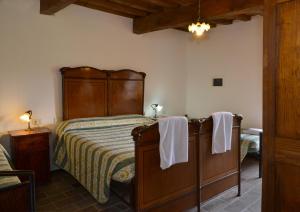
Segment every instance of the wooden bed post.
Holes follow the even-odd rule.
[[[238,179],[238,194],[237,196],[241,197],[241,159],[240,161],[241,155],[241,143],[240,139],[241,131],[241,120],[242,120],[241,116],[238,116],[238,123],[239,121],[238,126],[239,126],[238,129],[238,144],[239,142],[238,149],[238,176],[239,174]]]
[[[200,158],[201,146],[199,140],[199,132],[201,131],[200,126],[201,128],[201,120],[197,119],[192,119],[191,121],[195,126],[195,135],[196,133],[198,137],[196,145],[197,152],[196,150],[197,164],[197,211],[200,212],[201,204],[201,193],[200,184],[201,180],[200,180],[202,177],[202,173],[200,168],[200,164],[201,156]]]

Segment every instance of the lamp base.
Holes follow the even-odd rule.
[[[24,131],[32,131],[33,130],[30,125],[30,122],[28,122],[28,128]]]

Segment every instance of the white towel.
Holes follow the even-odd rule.
[[[166,169],[175,164],[184,162],[188,162],[188,121],[186,117],[176,116],[169,117],[163,118],[158,120],[159,124],[160,142],[159,148],[160,152],[160,166],[162,169]]]
[[[232,113],[228,112],[217,112],[212,114],[213,120],[213,128],[212,149],[212,154],[223,153],[231,149],[232,128],[233,124],[233,117]]]

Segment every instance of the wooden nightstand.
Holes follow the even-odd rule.
[[[35,173],[35,178],[37,183],[46,183],[49,179],[50,174],[49,155],[49,137],[50,131],[46,128],[36,128],[29,131],[25,130],[11,131],[9,133],[11,139],[11,143],[12,153],[14,164],[16,169],[23,170],[33,170]]]

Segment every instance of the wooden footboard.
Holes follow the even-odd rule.
[[[135,142],[135,148],[136,160],[135,164],[136,170],[134,186],[135,211],[182,211],[186,209],[196,207],[199,196],[197,190],[197,168],[198,164],[197,159],[197,141],[199,137],[199,126],[195,123],[189,123],[189,162],[175,165],[165,170],[160,169],[159,140],[159,136],[158,123],[149,127],[141,127],[137,128],[132,132]]]
[[[200,200],[202,202],[206,201],[211,198],[234,186],[238,186],[237,194],[240,195],[240,129],[242,117],[235,114],[233,122],[232,139],[232,145],[231,150],[221,154],[212,154],[212,143],[213,121],[211,117],[206,119],[200,119],[199,146],[199,164],[200,166],[198,170],[200,171]]]

